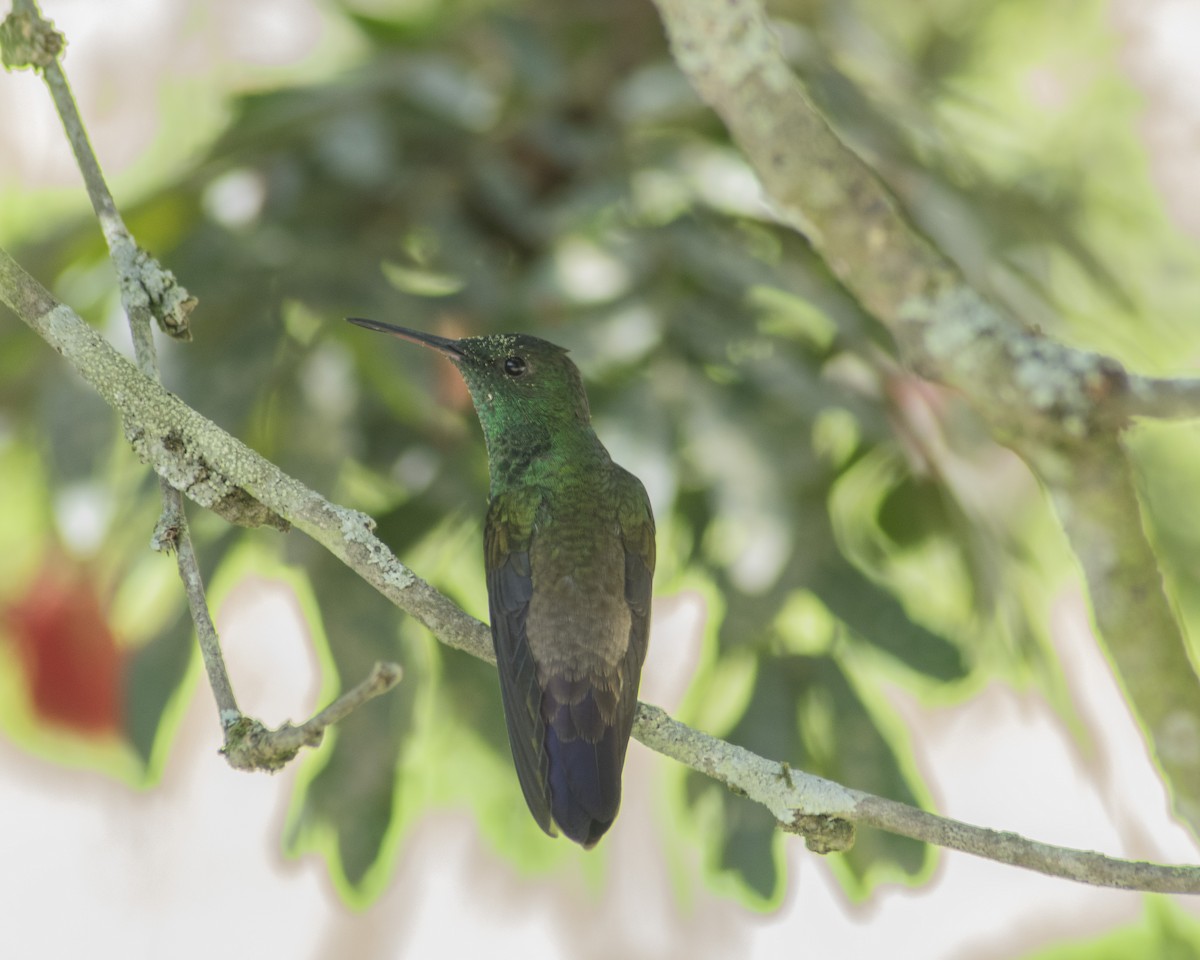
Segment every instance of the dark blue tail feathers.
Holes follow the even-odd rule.
[[[549,779],[552,817],[566,836],[587,848],[594,846],[611,825],[619,809],[623,753],[618,743],[619,733],[609,726],[595,742],[578,735],[569,739],[560,733],[559,725],[551,723],[546,728],[546,746],[549,763]]]

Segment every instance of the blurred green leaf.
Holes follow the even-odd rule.
[[[125,734],[144,765],[150,765],[162,732],[160,728],[167,708],[188,673],[188,668],[196,654],[194,625],[186,606],[181,603],[178,615],[171,624],[130,656],[125,667]]]
[[[881,530],[901,548],[915,546],[935,534],[948,532],[950,522],[943,499],[945,495],[943,488],[929,479],[906,476],[886,496],[879,510],[878,519]]]
[[[912,620],[893,595],[864,576],[850,564],[832,557],[828,566],[822,569],[812,583],[812,588],[834,614],[859,636],[919,673],[944,682],[966,678],[967,664],[959,647]]]
[[[413,630],[384,629],[380,621],[378,596],[347,568],[332,558],[312,561],[308,570],[336,667],[344,688],[359,682],[378,659],[400,662],[405,680],[386,696],[374,699],[338,724],[335,742],[321,768],[306,785],[302,811],[292,827],[296,839],[332,834],[333,842],[327,854],[333,857],[336,869],[353,891],[362,886],[384,853],[384,841],[397,818],[410,823],[418,811],[402,808],[397,797],[398,771],[419,732],[415,724],[418,706],[431,680],[428,642]]]
[[[755,685],[743,716],[724,738],[760,754],[869,792],[916,804],[915,794],[889,742],[849,682],[842,668],[831,657],[787,655],[760,658]],[[748,904],[765,909],[776,903],[783,892],[782,849],[784,838],[770,813],[759,805],[736,796],[699,774],[689,773],[688,798],[694,805],[706,791],[720,795],[720,816],[703,828],[713,833],[717,867],[734,875]],[[855,896],[864,896],[879,879],[919,875],[926,867],[928,852],[924,844],[880,831],[860,831],[854,848],[835,856],[853,880]]]
[[[461,278],[448,274],[412,267],[406,267],[392,261],[386,261],[380,266],[389,282],[401,292],[423,297],[443,297],[460,292],[463,288],[464,282]]]
[[[1078,940],[1029,953],[1024,960],[1126,960],[1131,957],[1154,957],[1163,960],[1191,960],[1200,955],[1200,923],[1169,898],[1161,896],[1143,896],[1144,911],[1139,920],[1097,937]]]

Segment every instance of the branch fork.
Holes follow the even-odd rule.
[[[376,664],[369,677],[305,723],[272,731],[239,710],[210,612],[183,505],[184,493],[233,523],[245,526],[268,524],[286,532],[291,525],[228,479],[201,454],[192,453],[184,436],[173,427],[160,435],[127,423],[127,436],[135,450],[141,445],[160,445],[163,457],[148,449],[140,453],[155,464],[164,507],[150,540],[151,549],[175,554],[226,742],[221,751],[234,769],[275,771],[294,757],[301,747],[320,744],[325,728],[400,681],[400,668],[394,664]],[[119,213],[105,181],[59,60],[66,41],[40,13],[34,0],[16,0],[12,11],[0,25],[0,59],[7,68],[32,67],[41,71],[70,142],[117,273],[123,308],[130,325],[138,371],[156,387],[161,382],[151,322],[174,339],[190,341],[189,318],[198,301],[153,256],[136,244]],[[165,469],[168,459],[175,469]]]

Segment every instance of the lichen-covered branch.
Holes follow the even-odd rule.
[[[850,791],[854,799],[853,819],[860,825],[874,827],[936,845],[1052,876],[1099,886],[1159,893],[1196,893],[1196,868],[1189,866],[1168,867],[1146,862],[1117,859],[1094,852],[1070,849],[1033,841],[1014,833],[989,829],[938,816],[892,800]]]
[[[121,417],[125,435],[138,456],[176,489],[201,506],[212,509],[238,495],[257,502],[312,537],[448,644],[488,660],[494,659],[486,629],[402,565],[373,533],[374,521],[362,513],[335,505],[280,469],[144,375],[68,307],[59,303],[5,252],[0,249],[0,300],[48,342]]]
[[[1081,558],[1099,629],[1170,789],[1177,814],[1200,834],[1200,686],[1141,521],[1121,432],[1133,416],[1200,417],[1200,383],[1131,376],[1118,361],[1052,341],[1003,313],[966,284],[955,267],[907,223],[893,197],[865,163],[837,139],[781,56],[760,0],[656,0],[678,64],[723,121],[760,178],[781,219],[806,235],[831,269],[860,302],[893,331],[906,364],[917,373],[961,390],[988,423],[995,437],[1022,455],[1049,489],[1076,554]]]
[[[58,57],[64,43],[48,21],[42,19],[34,0],[19,0],[4,26],[6,65],[20,65],[21,54],[6,41],[16,34],[33,50],[23,55],[42,73],[71,146],[118,275],[122,304],[129,323],[138,368],[146,377],[159,381],[157,355],[151,326],[156,319],[163,329],[182,339],[188,339],[187,318],[197,301],[175,282],[174,276],[137,247],[117,209],[91,145]],[[156,549],[174,552],[207,674],[222,725],[225,730],[241,718],[206,598],[198,562],[192,545],[181,493],[160,477],[163,513],[151,542]]]
[[[634,726],[634,736],[647,746],[727,785],[730,789],[766,806],[786,831],[804,833],[809,848],[821,852],[846,848],[852,841],[852,832],[837,829],[846,822],[875,828],[1044,874],[1099,886],[1164,893],[1200,893],[1200,866],[1167,866],[1119,859],[1088,851],[1082,851],[1045,844],[1014,834],[971,825],[837,784],[709,736],[676,721],[659,708],[642,704]]]
[[[241,717],[228,732],[222,752],[234,769],[276,772],[293,759],[302,747],[318,747],[328,726],[341,720],[370,700],[388,691],[398,683],[402,675],[400,665],[378,661],[365,679],[300,726],[287,723],[272,731],[253,718]]]
[[[246,492],[322,544],[402,609],[415,617],[443,642],[494,663],[488,628],[406,569],[371,532],[372,522],[362,514],[333,504],[274,466],[144,376],[66,306],[59,304],[0,249],[0,299],[49,342],[119,413],[141,457],[161,475],[183,480],[194,476],[198,459],[224,483]],[[1015,835],[967,825],[836,784],[703,733],[673,719],[658,708],[641,703],[632,733],[646,746],[715,779],[769,809],[784,830],[803,834],[810,848],[822,853],[844,848],[853,840],[847,822],[868,825],[1032,870],[1092,884],[1173,893],[1200,893],[1200,866],[1168,866],[1139,863],[1029,841]],[[231,762],[257,769],[275,769],[335,718],[325,711],[306,724],[270,732],[250,720],[235,726],[227,744]],[[395,676],[387,664],[345,696],[355,703],[383,691]],[[208,486],[193,484],[187,491],[210,497]],[[171,443],[146,443],[147,436],[175,437]]]
[[[958,284],[957,272],[929,243],[914,233],[900,213],[896,202],[872,171],[857,155],[845,147],[812,105],[802,85],[782,57],[759,0],[657,0],[675,60],[704,100],[717,112],[758,175],[779,217],[806,236],[836,274],[870,312],[885,322],[895,321],[903,304],[918,296],[931,297]]]

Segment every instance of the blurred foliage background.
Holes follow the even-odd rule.
[[[1050,600],[1076,577],[1075,564],[1035,483],[958,399],[901,371],[888,335],[841,290],[801,237],[774,224],[749,170],[671,62],[654,7],[640,0],[330,3],[323,10],[337,53],[266,88],[234,94],[215,84],[197,105],[164,94],[159,141],[201,144],[145,173],[123,209],[132,232],[200,298],[192,345],[159,344],[167,387],[312,487],[373,515],[396,555],[479,617],[486,615],[479,537],[487,486],[485,453],[468,400],[449,364],[346,326],[344,315],[372,316],[451,335],[521,329],[569,346],[586,377],[598,431],[617,459],[644,479],[659,519],[658,596],[694,589],[708,600],[709,632],[680,718],[773,758],[900,801],[928,800],[903,730],[880,691],[896,684],[929,699],[967,698],[988,677],[1040,688],[1066,715],[1071,709],[1046,632]],[[982,289],[1055,336],[1111,354],[1141,371],[1176,372],[1197,355],[1200,255],[1166,218],[1137,135],[1139,102],[1117,62],[1117,41],[1101,2],[797,0],[772,4],[786,53],[837,130],[878,169],[915,220]],[[131,457],[113,415],[25,327],[0,324],[0,605],[4,606],[0,722],[20,741],[151,781],[170,744],[174,704],[195,692],[191,626],[171,568],[145,549],[158,512],[154,482]],[[431,806],[469,807],[498,852],[532,870],[567,869],[574,852],[544,841],[518,801],[492,668],[440,646],[302,535],[234,529],[193,509],[197,547],[210,580],[246,541],[308,579],[337,680],[353,684],[381,656],[404,663],[406,682],[344,723],[333,742],[310,759],[288,842],[322,849],[349,898],[364,898],[386,880],[405,832]],[[677,852],[730,894],[766,909],[786,887],[781,837],[766,812],[699,777],[672,770],[661,825]],[[21,263],[85,316],[123,341],[110,267],[94,220],[72,211],[53,216],[18,184],[5,187],[2,239]],[[1199,531],[1181,493],[1197,473],[1194,430],[1164,426],[1138,434],[1148,505],[1181,611],[1194,617],[1198,597],[1188,573]],[[934,854],[912,841],[873,832],[833,862],[854,899],[880,882],[928,877]]]

